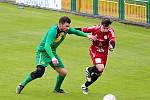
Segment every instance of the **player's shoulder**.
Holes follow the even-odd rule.
[[[52,36],[56,36],[58,27],[56,26],[58,25],[54,25],[52,26],[48,29],[48,30],[46,34]]]
[[[107,30],[111,33],[114,33],[114,29],[115,28],[111,27]]]
[[[69,30],[77,30],[75,28],[71,27],[70,26]]]
[[[49,30],[57,30],[58,28],[58,26],[56,25],[54,25],[50,27]]]
[[[58,27],[56,26],[58,25],[54,25],[50,27],[48,31],[49,32],[57,32]]]

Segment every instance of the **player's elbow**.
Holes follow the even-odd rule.
[[[44,48],[47,52],[48,48],[50,48],[50,45],[49,45],[46,43],[44,47]]]

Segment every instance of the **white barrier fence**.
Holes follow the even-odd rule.
[[[44,8],[48,8],[57,9],[61,9],[61,0],[16,0],[16,3],[19,4],[27,5],[32,6]]]

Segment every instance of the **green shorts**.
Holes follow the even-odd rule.
[[[36,65],[43,65],[41,66],[47,67],[49,65],[54,68],[55,67],[59,67],[64,68],[64,66],[61,60],[57,54],[55,53],[57,52],[53,52],[54,56],[58,59],[58,63],[59,62],[57,66],[55,65],[51,62],[52,58],[50,57],[49,56],[46,52],[37,51],[36,54]]]

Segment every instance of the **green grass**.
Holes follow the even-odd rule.
[[[28,85],[20,95],[15,94],[15,89],[19,82],[21,82],[27,74],[35,69],[35,51],[43,36],[50,26],[56,24],[60,16],[67,15],[72,19],[72,26],[79,27],[94,25],[99,23],[99,19],[94,19],[78,16],[73,15],[66,13],[55,12],[48,10],[38,9],[32,8],[18,9],[18,7],[10,4],[4,3],[0,3],[0,50],[1,54],[0,59],[0,100],[65,100],[102,100],[102,98],[105,94],[110,93],[114,94],[117,98],[117,100],[150,100],[150,77],[150,40],[149,42],[150,34],[150,30],[145,28],[129,25],[122,24],[115,22],[113,24],[116,34],[117,38],[117,42],[116,47],[114,52],[110,53],[108,60],[107,65],[102,77],[90,87],[90,93],[87,95],[83,95],[80,89],[81,83],[82,85],[85,80],[84,72],[86,67],[92,64],[88,52],[88,48],[90,45],[90,41],[84,38],[72,35],[68,35],[66,39],[60,46],[58,49],[58,53],[61,57],[65,65],[69,72],[64,82],[62,87],[70,93],[66,94],[56,94],[52,93],[55,84],[56,72],[50,67],[48,67],[44,76],[40,79],[35,80]]]

